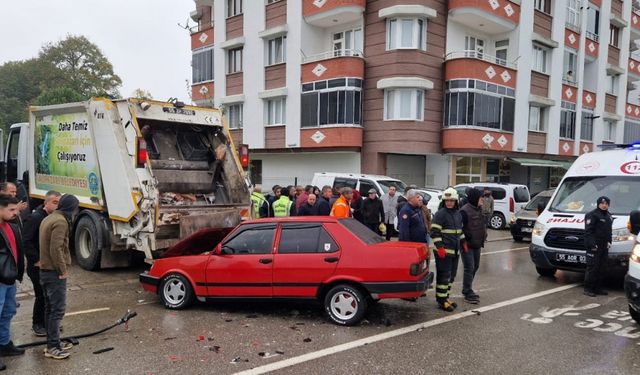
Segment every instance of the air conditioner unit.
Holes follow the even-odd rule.
[[[198,9],[194,10],[195,11],[190,12],[190,17],[194,22],[198,22],[202,17],[203,13],[201,8],[199,6]]]

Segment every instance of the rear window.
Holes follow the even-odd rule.
[[[357,179],[344,178],[340,177],[336,177],[334,180],[333,188],[336,189],[336,188],[349,187],[353,189],[355,189],[357,184]]]
[[[387,194],[390,186],[395,186],[397,190],[397,192],[402,193],[406,190],[406,186],[402,181],[396,180],[377,180],[378,184],[379,184],[383,191],[382,194]]]
[[[358,221],[351,218],[338,220],[340,224],[341,224],[357,237],[364,242],[369,245],[371,245],[379,243],[384,242],[383,238]]]
[[[514,190],[514,196],[515,202],[520,203],[524,203],[529,201],[530,199],[529,193],[527,188],[525,187],[515,187]]]

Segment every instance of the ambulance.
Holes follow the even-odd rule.
[[[614,216],[612,245],[609,251],[608,270],[610,275],[623,277],[627,272],[629,261],[629,255],[634,239],[627,226],[630,212],[640,208],[640,143],[625,145],[609,145],[602,151],[584,154],[577,159],[566,173],[555,192],[538,218],[533,228],[530,255],[540,276],[553,276],[558,269],[571,271],[584,272],[586,267],[585,228],[585,214],[596,208],[596,199],[602,195],[611,198],[610,212]]]

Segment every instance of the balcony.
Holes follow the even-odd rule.
[[[362,18],[366,4],[366,0],[303,0],[302,11],[306,22],[311,25],[324,28],[337,26],[347,24]]]
[[[513,134],[486,129],[443,128],[442,134],[442,147],[444,152],[469,152],[478,151],[483,153],[500,152],[508,152],[512,150],[513,146]]]
[[[451,52],[445,56],[445,81],[456,79],[477,79],[512,88],[516,87],[516,65],[505,60],[474,51],[467,50]]]
[[[584,108],[591,108],[591,109],[595,108],[596,104],[596,96],[595,92],[591,92],[586,90],[583,90],[583,98],[582,102]]]
[[[571,29],[567,28],[565,28],[565,46],[570,47],[576,50],[580,49],[579,48],[580,34],[577,32]]]
[[[509,32],[515,29],[519,25],[520,9],[520,5],[507,0],[449,0],[449,19],[487,34],[492,35]]]
[[[640,120],[640,106],[629,103],[627,103],[625,113],[626,111],[626,117],[628,117],[632,118],[636,120]]]
[[[628,70],[629,78],[628,76],[629,81],[635,82],[636,81],[640,81],[640,61],[632,58],[629,58],[628,65]]]
[[[215,44],[214,43],[214,35],[213,22],[210,22],[204,27],[200,25],[190,28],[191,40],[191,48],[192,50]]]
[[[634,5],[632,10],[631,19],[631,38],[632,40],[640,38],[640,8]]]
[[[302,62],[302,83],[335,78],[344,77],[358,78],[363,79],[364,77],[365,64],[362,52],[358,50],[347,49],[329,51],[318,54],[303,57]]]
[[[192,96],[192,100],[198,104],[205,102],[213,102],[214,94],[214,82],[204,82],[191,85]]]
[[[589,61],[593,61],[598,58],[599,48],[599,36],[587,31],[586,33],[586,37],[585,43],[586,47],[585,52],[585,58]]]

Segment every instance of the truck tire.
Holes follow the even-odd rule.
[[[635,320],[637,324],[640,324],[640,312],[636,311],[630,304],[629,307],[629,312],[632,318]]]
[[[79,265],[84,269],[90,271],[98,270],[100,266],[101,253],[106,244],[104,233],[98,217],[93,212],[82,215],[75,226],[74,245],[76,258]]]

